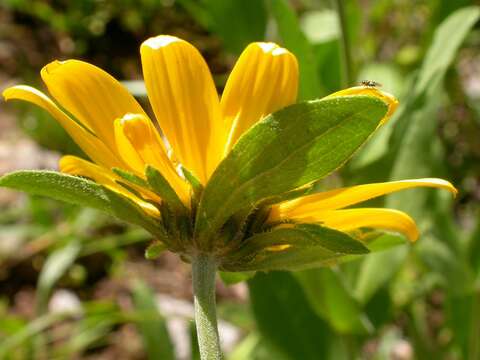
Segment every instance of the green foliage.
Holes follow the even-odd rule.
[[[165,244],[159,241],[154,241],[153,243],[149,245],[145,251],[145,258],[151,260],[158,258],[167,248]]]
[[[299,98],[301,100],[318,98],[320,94],[320,87],[313,47],[308,41],[301,28],[298,20],[294,11],[289,4],[287,0],[268,0],[268,4],[278,26],[279,34],[283,41],[283,45],[295,54],[298,60],[299,65],[300,77]]]
[[[81,248],[80,244],[76,241],[69,241],[67,245],[51,253],[45,263],[39,276],[37,287],[37,314],[44,314],[47,309],[46,309],[51,292],[56,283],[60,278],[73,264],[80,252]]]
[[[137,326],[143,338],[148,359],[160,359],[171,360],[175,359],[173,348],[166,326],[165,320],[158,311],[154,294],[144,283],[136,282],[133,288],[133,298],[136,310],[138,314]]]
[[[236,269],[241,271],[264,270],[293,270],[317,266],[330,263],[335,259],[346,254],[364,254],[370,252],[362,243],[339,231],[312,224],[299,224],[291,227],[282,227],[254,235],[246,240],[243,246],[233,253],[231,257],[226,259],[222,265],[227,271]],[[281,251],[274,248],[288,246],[288,248]]]
[[[233,0],[229,1],[217,0],[179,0],[180,4],[186,8],[197,21],[221,38],[223,44],[227,51],[238,54],[251,42],[263,40],[266,29],[267,15],[263,1],[251,0]]]
[[[59,200],[74,204],[98,209],[127,222],[139,225],[161,238],[165,236],[164,231],[160,226],[150,218],[131,201],[106,188],[91,181],[77,177],[56,172],[48,171],[20,171],[8,174],[0,178],[0,186],[24,191],[31,194],[46,196]]]
[[[158,170],[151,166],[147,166],[145,174],[147,178],[148,183],[155,193],[159,195],[163,201],[165,201],[172,210],[181,213],[185,213],[187,210],[182,202],[176,193],[166,179],[162,175]]]
[[[352,96],[306,102],[293,105],[268,116],[251,128],[247,133],[243,135],[231,151],[218,167],[206,187],[199,206],[196,232],[200,242],[208,242],[229,217],[244,208],[254,208],[259,202],[292,190],[324,177],[341,166],[367,139],[375,129],[387,111],[387,105],[376,98],[364,96]]]
[[[291,274],[279,272],[275,272],[268,275],[258,274],[248,282],[252,304],[252,308],[256,318],[258,327],[261,333],[271,345],[289,359],[315,359],[327,357],[329,336],[329,331],[327,326],[315,313],[311,307],[301,287]]]
[[[305,292],[311,306],[318,315],[327,321],[336,332],[343,334],[365,334],[373,332],[373,327],[367,316],[362,309],[360,303],[352,296],[352,289],[349,289],[340,272],[334,269],[324,268],[319,268],[299,272],[295,274]]]
[[[219,293],[219,316],[238,327],[245,336],[226,357],[230,360],[390,358],[399,347],[412,346],[414,359],[478,359],[480,355],[480,210],[477,199],[478,143],[480,103],[474,90],[479,38],[478,27],[479,9],[466,0],[409,2],[381,1],[362,2],[344,1],[356,80],[371,79],[383,83],[383,89],[400,98],[400,108],[387,125],[380,127],[343,170],[300,192],[368,182],[438,175],[455,181],[460,190],[459,200],[426,190],[413,190],[369,202],[366,206],[385,206],[407,211],[418,223],[422,236],[414,247],[388,233],[363,244],[319,226],[313,235],[304,229],[276,229],[253,237],[250,246],[263,249],[273,245],[295,245],[283,255],[264,249],[271,257],[256,259],[255,269],[285,268],[285,257],[298,259],[298,269],[321,259],[334,258],[326,267],[283,273],[225,272],[220,274],[226,284],[249,280],[251,315],[243,302],[225,312],[226,299],[242,287]],[[0,359],[48,358],[60,359],[90,357],[119,345],[114,343],[126,327],[137,334],[140,345],[149,358],[173,358],[173,348],[152,289],[141,283],[124,287],[131,274],[131,263],[138,264],[144,281],[157,286],[169,280],[169,257],[164,255],[164,228],[144,216],[134,203],[85,179],[49,172],[29,171],[4,175],[0,185],[37,194],[0,211],[0,293]],[[0,71],[27,82],[38,69],[53,58],[80,57],[128,79],[139,79],[138,44],[147,37],[166,32],[186,38],[201,48],[220,88],[235,56],[251,41],[276,41],[296,54],[300,67],[300,100],[313,100],[339,89],[342,77],[338,15],[329,2],[273,0],[79,1],[6,0],[0,4],[6,55]],[[239,219],[261,204],[275,203],[300,193],[288,191],[308,177],[294,169],[295,160],[270,169],[287,151],[285,144],[291,140],[307,154],[326,150],[312,143],[303,148],[309,116],[289,122],[276,119],[277,113],[253,130],[234,155],[227,158],[215,181],[220,190],[204,189],[186,169],[183,176],[194,186],[196,204],[205,190],[200,209],[193,207],[203,225],[196,230],[206,236],[229,221],[218,214]],[[81,153],[45,112],[15,106],[20,110],[22,127],[42,146],[68,154]],[[169,203],[168,209],[182,208],[162,178],[151,169],[148,182],[115,168],[121,179],[142,186],[148,185]],[[46,313],[54,289],[61,286],[80,296],[81,308],[69,313]],[[45,200],[43,195],[94,209],[143,227],[159,236],[145,251],[146,258],[159,259],[146,266],[140,258],[151,235],[144,230],[125,227],[98,212]],[[335,170],[349,152],[329,165],[321,155],[308,178],[314,180]],[[362,143],[377,124],[371,116],[349,122],[349,131],[358,133],[365,124]],[[137,97],[146,97],[143,81],[126,82]],[[267,180],[286,173],[282,189],[274,188]],[[325,128],[336,121],[328,112],[321,122]],[[28,288],[36,282],[35,300],[28,302]],[[24,302],[36,310],[34,317],[21,311]],[[215,216],[215,223],[204,222],[200,210]],[[246,199],[235,195],[239,188],[248,189]],[[180,271],[169,284],[188,277]],[[263,149],[262,159],[248,162]],[[233,173],[237,180],[230,184],[225,179]],[[198,358],[198,349],[192,345],[192,358]],[[102,304],[87,301],[100,295]],[[145,268],[149,265],[156,271],[154,278]],[[195,344],[195,331],[190,327],[191,343]],[[368,257],[355,255],[370,250]]]

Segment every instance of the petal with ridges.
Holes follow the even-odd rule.
[[[190,201],[190,188],[186,182],[180,177],[171,161],[167,155],[163,142],[158,132],[152,122],[146,117],[140,114],[126,114],[123,118],[116,121],[116,125],[122,133],[125,140],[129,143],[130,147],[119,148],[119,151],[130,149],[130,156],[137,156],[143,165],[138,170],[143,174],[140,176],[144,177],[145,165],[150,165],[157,169],[173,188],[184,204],[189,205]]]
[[[91,64],[77,60],[69,60],[65,61],[55,61],[45,66],[41,71],[41,76],[53,98],[108,145],[111,149],[115,149],[115,142],[113,126],[113,121],[127,113],[144,113],[142,108],[124,86],[110,75],[101,69]]]
[[[145,163],[142,159],[138,153],[137,149],[133,146],[128,137],[124,134],[123,123],[122,118],[119,118],[114,121],[114,133],[117,151],[119,155],[123,160],[128,165],[130,169],[134,171],[137,176],[144,178]]]
[[[270,219],[273,221],[300,216],[308,216],[317,212],[331,210],[339,209],[390,193],[406,189],[420,187],[429,187],[445,189],[456,195],[457,191],[451,183],[445,180],[436,178],[425,178],[421,179],[416,179],[378,183],[367,184],[332,190],[306,196],[293,200],[282,203],[272,208]]]
[[[221,149],[224,142],[224,136],[221,126],[219,100],[211,74],[205,61],[195,47],[183,40],[170,36],[159,36],[146,40],[141,46],[141,59],[147,91],[151,104],[161,128],[172,147],[176,158],[198,178],[204,185],[221,159]]]
[[[406,236],[412,243],[418,239],[419,233],[416,225],[413,219],[405,213],[397,210],[377,208],[362,208],[360,209],[355,209],[337,210],[321,212],[308,216],[296,218],[296,221],[308,223],[313,222],[319,222],[324,226],[345,232],[352,231],[361,228],[369,228],[397,232]]]
[[[389,118],[393,115],[397,108],[399,103],[397,99],[392,95],[386,92],[382,91],[377,88],[368,86],[357,86],[345,89],[344,89],[329,95],[324,98],[330,98],[343,96],[360,95],[365,95],[372,96],[376,97],[385,102],[388,106],[388,111],[384,118],[382,119],[381,124],[385,123]]]
[[[123,167],[124,165],[104,143],[94,135],[77,123],[64,112],[48,97],[40,91],[29,86],[19,85],[7,89],[2,93],[6,101],[14,99],[28,101],[42,108],[51,114],[68,133],[71,137],[93,161],[108,168],[117,167]]]
[[[252,43],[242,53],[228,79],[221,100],[222,115],[229,134],[224,152],[228,152],[242,134],[263,117],[295,102],[298,88],[298,65],[295,56],[287,50],[273,43]]]
[[[72,175],[87,177],[104,186],[130,199],[136,203],[146,212],[150,215],[158,217],[160,214],[157,208],[151,204],[139,198],[117,183],[116,180],[122,180],[116,174],[109,170],[87,161],[74,156],[67,155],[62,157],[59,162],[60,171]]]

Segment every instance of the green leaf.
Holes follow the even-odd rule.
[[[25,326],[11,336],[5,338],[0,341],[0,359],[5,359],[8,353],[16,348],[20,348],[24,344],[35,336],[47,330],[49,327],[70,317],[73,314],[59,313],[54,313],[41,316],[31,321]]]
[[[265,36],[267,16],[265,7],[263,1],[251,0],[203,0],[204,6],[208,14],[208,27],[222,39],[224,47],[229,51],[238,55],[250,42],[262,40]]]
[[[162,239],[167,237],[160,223],[146,215],[137,205],[130,200],[98,184],[86,179],[56,172],[50,171],[33,171],[27,170],[10,173],[0,178],[0,186],[23,191],[32,194],[44,196],[74,204],[98,209],[127,222],[141,226],[153,234]]]
[[[224,284],[229,285],[237,284],[238,283],[249,279],[255,275],[255,272],[226,272],[220,271],[219,273],[220,277]]]
[[[149,260],[152,260],[158,258],[167,248],[167,247],[163,242],[159,241],[154,241],[149,245],[145,251],[145,258]]]
[[[171,359],[175,359],[173,347],[166,325],[166,320],[159,314],[154,294],[143,282],[136,282],[133,287],[133,298],[135,307],[138,317],[136,323],[143,340],[148,359],[163,359],[167,360]]]
[[[345,334],[364,334],[372,332],[373,328],[367,317],[363,312],[359,304],[350,292],[341,276],[340,272],[327,268],[321,268],[302,271],[294,274],[301,284],[312,307],[318,315],[325,319],[337,332]]]
[[[238,55],[250,42],[259,41],[265,37],[267,17],[265,6],[263,1],[251,0],[231,0],[227,1],[221,0],[178,0],[178,3],[185,8],[198,23],[205,27],[219,37],[222,41],[225,48],[230,52]]]
[[[266,341],[291,359],[314,360],[327,358],[328,346],[330,334],[327,326],[312,309],[300,285],[290,273],[274,272],[269,274],[258,274],[252,279],[248,281],[250,292],[251,306],[256,319],[258,328]]]
[[[363,244],[344,233],[314,224],[300,224],[293,227],[283,227],[255,235],[245,240],[243,246],[233,253],[232,257],[225,260],[222,267],[229,271],[275,270],[289,270],[302,269],[331,262],[334,259],[345,254],[364,254],[369,252]],[[291,247],[278,251],[271,248],[287,244]]]
[[[457,53],[460,46],[480,17],[480,7],[476,6],[470,6],[459,9],[447,17],[435,31],[433,41],[424,59],[416,85],[416,92],[424,92],[430,85],[435,77],[439,74],[445,74],[453,61]]]
[[[188,181],[192,188],[194,196],[195,197],[193,198],[200,199],[202,193],[204,189],[203,185],[200,182],[189,170],[182,166],[181,168],[186,180]]]
[[[478,326],[480,322],[480,297],[477,291],[470,294],[459,297],[449,293],[446,294],[445,305],[446,324],[453,330],[453,342],[459,347],[463,354],[458,358],[471,359],[478,359],[480,352],[480,344],[478,340],[480,337],[480,327]]]
[[[461,257],[457,254],[443,242],[430,237],[422,239],[417,246],[416,250],[426,266],[432,270],[435,274],[440,275],[444,287],[448,289],[449,294],[453,296],[460,296],[475,292],[475,278],[471,268],[465,260],[465,258]]]
[[[277,24],[279,33],[283,41],[283,45],[295,54],[299,63],[300,78],[299,89],[299,99],[304,100],[309,100],[314,99],[320,96],[321,92],[317,68],[317,64],[312,46],[307,39],[302,30],[296,14],[294,10],[286,0],[269,0],[267,3]]]
[[[37,303],[36,305],[38,314],[42,314],[46,312],[49,297],[53,288],[57,282],[65,273],[75,261],[81,250],[81,246],[79,242],[74,240],[71,240],[63,247],[56,250],[49,255],[40,273],[37,286],[37,295],[36,299]]]
[[[149,184],[143,179],[136,175],[132,173],[119,168],[112,168],[112,171],[125,180],[126,180],[138,186],[148,188]]]
[[[194,322],[190,322],[189,325],[190,345],[190,359],[193,360],[201,360],[197,333],[196,326]]]
[[[216,169],[205,189],[198,209],[196,234],[200,242],[208,242],[232,214],[242,209],[255,207],[259,202],[295,189],[324,177],[344,164],[353,153],[364,143],[377,127],[387,110],[386,104],[377,98],[366,96],[346,96],[295,104],[270,115],[255,125],[243,135],[228,155]]]
[[[354,292],[356,297],[361,304],[366,304],[378,290],[392,278],[396,272],[398,272],[401,265],[404,261],[408,253],[408,246],[400,246],[389,250],[371,254],[364,259],[359,271]]]
[[[444,159],[442,145],[437,135],[437,115],[442,103],[442,85],[446,72],[454,60],[460,46],[480,16],[480,7],[467,7],[453,13],[445,19],[435,32],[433,43],[428,50],[419,74],[408,91],[409,95],[397,115],[378,134],[359,155],[365,159],[369,156],[369,161],[361,163],[364,165],[383,156],[387,161],[380,164],[381,170],[386,170],[392,180],[410,178],[429,177],[442,174],[441,169]],[[372,255],[365,259],[360,269],[356,290],[356,296],[364,304],[399,271],[408,253],[408,248],[402,246],[388,251]],[[407,193],[389,195],[386,201],[386,207],[402,210],[410,214],[416,220],[423,234],[432,224],[432,193],[424,190],[417,189]],[[428,260],[435,269],[445,269],[445,276],[455,268],[455,275],[465,271],[449,263],[443,253],[445,244],[439,243],[431,245],[431,249],[425,252],[426,244],[415,249],[424,260]],[[376,148],[376,141],[384,141],[384,146]],[[446,234],[438,234],[443,241],[448,241]],[[367,172],[372,173],[376,170],[369,168]],[[465,279],[458,284],[464,284]]]
[[[155,193],[157,193],[168,205],[173,211],[181,213],[186,213],[187,209],[178,196],[174,190],[168,182],[159,171],[152,166],[148,165],[145,173],[149,184]]]
[[[448,69],[452,64],[459,49],[464,40],[480,17],[480,8],[476,6],[469,6],[456,11],[447,17],[435,31],[433,41],[426,54],[417,78],[411,82],[411,88],[406,92],[409,94],[397,111],[397,113],[386,125],[382,127],[377,135],[359,154],[354,160],[356,167],[365,166],[386,156],[388,152],[395,154],[400,148],[405,146],[403,141],[408,128],[420,122],[412,120],[412,112],[420,107],[430,89],[441,84]],[[390,159],[389,164],[395,163]]]

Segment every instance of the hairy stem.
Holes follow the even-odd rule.
[[[216,312],[215,289],[216,262],[212,256],[205,254],[199,254],[192,259],[192,272],[195,312],[195,319],[201,360],[219,360],[222,358],[219,340]]]

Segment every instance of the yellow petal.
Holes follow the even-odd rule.
[[[222,114],[229,135],[225,149],[226,154],[242,134],[263,117],[271,113],[295,102],[298,88],[298,65],[295,56],[287,50],[273,43],[252,43],[242,53],[228,79],[221,100]]]
[[[112,151],[99,139],[72,119],[55,104],[52,100],[39,90],[25,85],[18,85],[7,89],[2,93],[6,101],[16,99],[31,102],[47,111],[56,119],[72,138],[93,161],[108,168],[115,167],[120,167],[124,166],[122,161],[116,157]]]
[[[116,144],[120,146],[119,151],[128,151],[131,158],[135,157],[135,161],[141,161],[141,166],[137,170],[143,174],[145,165],[152,165],[162,174],[172,187],[183,202],[188,206],[190,202],[190,190],[188,185],[178,174],[173,164],[167,155],[163,142],[158,132],[150,120],[146,117],[140,114],[127,114],[121,119],[116,120],[116,124],[124,137],[119,136],[122,140],[128,142],[130,147],[120,144]]]
[[[119,155],[123,160],[129,166],[129,170],[131,170],[139,176],[144,178],[145,163],[138,153],[138,152],[132,144],[129,139],[124,133],[123,124],[122,118],[119,118],[114,121],[114,133],[116,145],[116,150]],[[127,113],[124,117],[129,115]]]
[[[117,183],[116,180],[122,180],[115,174],[109,170],[77,157],[68,155],[62,157],[59,163],[60,171],[66,173],[73,175],[87,177],[111,190],[120,194],[128,198],[137,204],[146,212],[150,215],[158,217],[160,214],[157,208],[151,204],[141,199]]]
[[[55,61],[45,66],[41,71],[41,75],[51,95],[69,112],[83,124],[91,130],[111,148],[115,149],[115,145],[113,121],[127,113],[143,113],[143,109],[123,85],[107,73],[94,65],[78,60],[68,60],[66,61]]]
[[[398,100],[392,95],[386,92],[382,91],[375,87],[367,86],[357,86],[338,91],[324,98],[330,98],[342,96],[360,95],[364,95],[373,96],[378,98],[386,103],[388,107],[388,111],[384,118],[381,120],[381,124],[385,123],[394,113],[398,106]]]
[[[297,219],[302,222],[321,222],[324,226],[346,232],[352,231],[361,228],[369,228],[397,232],[403,234],[412,242],[417,240],[419,233],[416,225],[413,219],[405,213],[397,210],[376,208],[364,208],[360,209],[352,209],[328,211]]]
[[[185,41],[171,36],[158,36],[147,40],[142,44],[140,49],[145,82],[151,104],[161,128],[172,147],[176,158],[204,184],[216,167],[221,157],[221,148],[224,141],[224,135],[221,126],[219,101],[212,77],[207,65],[198,51],[192,45]]]
[[[274,207],[269,218],[273,221],[300,216],[308,216],[317,212],[331,210],[339,209],[365,201],[379,196],[406,189],[418,187],[429,187],[446,189],[456,195],[457,191],[453,185],[449,182],[438,178],[425,178],[421,179],[416,179],[379,183],[367,184],[337,189],[306,196],[301,198],[285,202]]]

